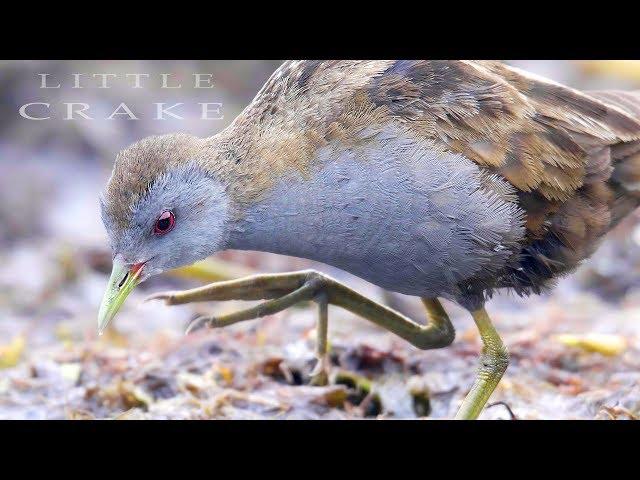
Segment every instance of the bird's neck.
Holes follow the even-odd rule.
[[[305,220],[308,216],[305,207],[300,205],[299,200],[295,195],[289,196],[280,188],[276,187],[272,193],[252,203],[236,207],[234,212],[229,216],[227,226],[227,237],[226,249],[259,251],[305,257],[309,258],[305,251],[298,249],[300,237],[300,228],[309,223]],[[309,233],[305,232],[304,236]]]
[[[273,190],[293,179],[308,178],[319,162],[318,149],[328,144],[328,122],[306,112],[285,120],[278,120],[269,115],[265,117],[259,108],[251,105],[225,129],[214,136],[206,139],[202,158],[208,171],[212,172],[224,184],[228,186],[228,194],[233,204],[244,210],[264,201]]]

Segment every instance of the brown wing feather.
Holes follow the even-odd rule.
[[[636,95],[607,92],[589,95],[528,74],[499,62],[483,61],[397,61],[381,75],[371,80],[368,94],[373,104],[387,107],[392,115],[423,136],[442,143],[447,149],[463,154],[491,172],[500,174],[516,188],[520,205],[527,214],[527,233],[519,264],[504,273],[499,285],[513,287],[521,293],[537,292],[554,276],[569,271],[594,251],[598,240],[623,216],[638,205],[638,198],[631,187],[640,185],[640,155],[635,155],[640,149],[640,101]]]
[[[598,239],[637,204],[640,182],[640,121],[638,96],[609,92],[586,94],[494,61],[328,61],[286,62],[274,75],[236,123],[245,127],[239,137],[256,139],[248,144],[259,152],[273,152],[279,161],[262,162],[262,170],[253,168],[250,177],[255,180],[257,171],[265,178],[293,165],[305,172],[316,149],[331,142],[365,141],[366,136],[382,129],[387,122],[400,122],[418,137],[432,142],[441,148],[465,155],[490,173],[501,175],[515,188],[520,207],[526,212],[526,234],[518,261],[498,278],[497,286],[509,286],[522,293],[537,292],[554,276],[569,271],[594,250]],[[292,148],[274,148],[284,144]],[[262,153],[259,158],[272,158]]]

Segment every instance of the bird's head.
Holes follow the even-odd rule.
[[[126,298],[136,285],[153,275],[200,260],[223,248],[226,233],[225,227],[229,206],[225,189],[206,162],[207,154],[206,140],[183,134],[147,137],[118,154],[112,174],[100,199],[103,222],[110,239],[113,256],[113,270],[99,311],[98,326],[100,334],[118,311]]]

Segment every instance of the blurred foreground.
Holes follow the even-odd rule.
[[[246,306],[240,302],[204,303],[169,308],[158,302],[142,303],[143,297],[158,290],[190,288],[205,282],[215,264],[205,263],[201,275],[190,278],[169,274],[149,280],[131,295],[112,327],[100,338],[96,332],[96,314],[110,269],[110,254],[98,212],[97,195],[109,174],[115,152],[137,138],[157,131],[157,123],[126,122],[83,124],[6,121],[16,115],[11,111],[0,124],[0,295],[0,419],[109,418],[397,418],[451,418],[472,382],[481,343],[471,318],[457,306],[445,303],[458,332],[455,344],[444,350],[421,351],[371,324],[337,308],[331,308],[329,329],[334,374],[329,387],[308,387],[308,375],[314,364],[315,305],[303,305],[273,316],[219,330],[206,330],[184,337],[184,328],[197,314],[229,312]],[[487,305],[511,353],[512,363],[490,402],[499,403],[483,412],[481,418],[581,418],[585,419],[640,418],[640,211],[636,211],[611,233],[596,254],[577,273],[562,280],[550,295],[522,299],[502,294]],[[209,65],[179,65],[184,70],[224,72],[218,92],[226,104],[224,123],[162,124],[162,131],[181,130],[203,135],[222,129],[252,96],[279,62],[213,62]],[[316,268],[348,283],[360,292],[387,303],[421,321],[424,316],[418,299],[384,293],[378,288],[343,272],[307,261],[260,253],[222,252],[228,276]],[[517,62],[523,67],[580,88],[640,88],[640,69],[626,64],[580,64],[565,62]],[[4,77],[4,95],[19,105],[25,76],[31,83],[34,72],[47,70],[51,65],[4,65],[13,74]],[[117,65],[125,71],[148,71],[149,65]],[[80,64],[65,65],[61,72],[88,70]],[[179,69],[174,64],[162,66],[164,72]]]

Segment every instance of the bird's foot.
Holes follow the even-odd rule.
[[[175,300],[177,296],[182,292],[179,291],[166,291],[162,292],[158,292],[150,295],[145,298],[143,302],[147,302],[153,300],[162,300],[167,305],[174,305]]]
[[[315,386],[324,386],[328,385],[329,381],[329,376],[331,368],[331,364],[329,359],[327,355],[317,358],[317,361],[313,369],[310,373],[311,378],[309,384]]]
[[[147,299],[159,299],[170,305],[207,301],[242,300],[266,300],[251,308],[224,315],[199,317],[188,326],[187,333],[206,326],[217,328],[270,315],[284,310],[302,301],[315,301],[319,309],[318,314],[316,356],[319,360],[312,373],[312,384],[327,384],[329,364],[327,360],[328,345],[327,338],[328,316],[328,304],[338,306],[358,315],[394,333],[420,349],[441,348],[450,345],[454,338],[454,329],[446,313],[437,299],[422,299],[429,314],[429,322],[424,326],[403,315],[360,294],[328,276],[314,271],[309,270],[280,274],[257,275],[237,280],[224,281],[182,292],[163,292],[152,295]],[[477,418],[502,376],[508,364],[508,353],[485,310],[481,308],[472,314],[480,332],[484,345],[480,368],[474,385],[462,404],[456,418],[472,419]]]
[[[220,328],[225,326],[220,320],[213,316],[200,316],[191,321],[187,326],[185,330],[185,335],[192,333],[205,327],[212,328]]]

